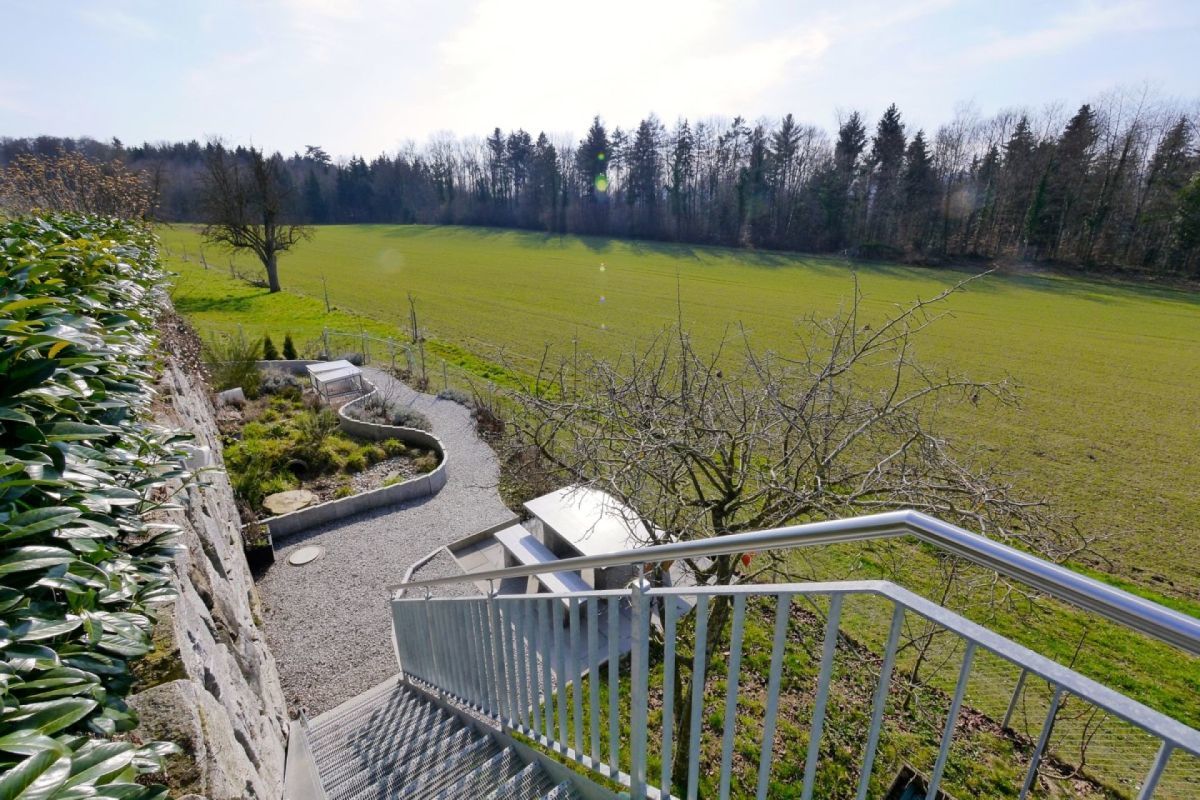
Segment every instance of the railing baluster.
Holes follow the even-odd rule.
[[[760,755],[756,796],[758,800],[766,800],[773,757],[773,751],[783,659],[790,618],[790,610],[792,598],[790,594],[780,594],[777,598],[776,613],[767,694],[767,702]]]
[[[480,652],[483,669],[482,673],[484,682],[483,691],[484,710],[487,715],[497,717],[497,705],[495,699],[495,685],[492,658],[491,636],[489,631],[487,606],[477,601],[472,601],[476,611],[477,629],[479,633]]]
[[[590,753],[593,769],[597,768],[601,759],[600,721],[601,717],[599,655],[599,618],[598,607],[602,598],[594,598],[588,599],[586,615],[588,622],[588,677],[590,708]]]
[[[426,651],[426,662],[422,676],[425,681],[431,681],[436,670],[436,663],[434,649],[434,642],[432,632],[432,627],[429,623],[431,618],[431,612],[430,607],[432,603],[432,599],[426,598],[422,604],[424,613],[423,615],[426,626],[426,637],[428,644]]]
[[[468,610],[466,603],[447,604],[448,612],[448,624],[452,626],[453,635],[460,646],[464,655],[459,666],[460,684],[460,698],[470,706],[474,706],[473,675],[475,663],[472,654],[471,642],[472,638],[466,615]]]
[[[737,594],[734,599],[734,608],[727,679],[724,725],[720,774],[720,786],[719,795],[722,800],[728,800],[731,786],[734,736],[737,725],[737,706],[746,598],[745,594]]]
[[[687,800],[696,800],[698,788],[700,742],[704,697],[705,669],[706,665],[705,650],[708,616],[708,596],[702,594],[697,597],[695,612],[695,626],[692,680],[692,704],[691,708],[688,765]]]
[[[879,681],[874,695],[871,722],[857,793],[857,800],[866,800],[886,707],[900,634],[902,630],[905,608],[897,602],[894,607],[891,624],[882,663]]]
[[[512,669],[514,689],[513,696],[516,713],[516,727],[528,729],[526,682],[526,661],[523,636],[521,630],[520,600],[512,599],[505,602],[504,607],[507,611],[509,623],[506,632],[511,634]]]
[[[678,605],[681,599],[671,596],[663,596],[661,600],[664,612],[663,693],[662,716],[662,739],[660,792],[663,798],[669,797],[671,792],[671,771],[673,751],[673,742],[675,683],[676,635]]]
[[[489,596],[485,606],[488,616],[487,636],[490,642],[490,651],[492,662],[493,678],[495,689],[495,717],[503,724],[508,712],[508,698],[507,683],[508,663],[505,658],[503,647],[504,639],[499,618],[499,609],[492,596]]]
[[[538,678],[538,661],[536,631],[534,627],[535,617],[535,600],[528,600],[522,599],[519,603],[521,610],[522,634],[525,638],[525,648],[528,665],[526,670],[528,679],[527,688],[530,730],[536,735],[540,735],[541,730],[540,719],[540,686]]]
[[[558,742],[564,755],[569,743],[568,724],[569,720],[564,646],[563,641],[563,624],[565,613],[560,600],[552,600],[551,605],[551,618],[553,641],[553,655],[552,662],[556,682]]]
[[[831,596],[830,608],[824,635],[823,651],[806,759],[802,795],[803,800],[811,800],[815,783],[817,765],[825,720],[826,709],[838,636],[840,615],[843,599],[842,594],[835,594]]]
[[[574,738],[574,749],[577,760],[582,760],[584,747],[583,734],[583,713],[581,675],[582,671],[580,655],[580,630],[579,601],[578,597],[571,597],[569,603],[569,675],[571,680],[574,722],[573,730]]]
[[[1141,790],[1138,795],[1138,800],[1150,800],[1154,793],[1164,770],[1174,749],[1172,745],[1163,740],[1149,772],[1143,782]]]
[[[619,735],[619,679],[620,659],[619,652],[620,596],[609,597],[607,606],[608,616],[608,662],[607,666],[609,694],[609,757],[610,777],[615,780],[619,773],[620,764]]]
[[[1041,761],[1053,730],[1055,720],[1062,698],[1062,689],[1056,685],[1053,693],[1036,747],[1033,753],[1023,786],[1019,795],[1019,800],[1025,800],[1036,779]]]
[[[478,656],[477,633],[473,623],[474,601],[448,604],[454,612],[454,617],[460,629],[460,635],[466,656],[463,663],[465,681],[464,690],[464,698],[470,707],[477,709],[482,707],[479,698],[482,686],[479,680],[479,672],[482,668],[481,660]]]
[[[633,608],[631,675],[630,734],[631,767],[630,772],[630,796],[635,800],[642,800],[646,795],[647,714],[648,710],[648,673],[649,599],[641,589],[639,580],[631,589],[631,600]]]
[[[479,604],[475,599],[462,604],[466,607],[466,620],[472,648],[472,663],[474,704],[477,710],[486,713],[487,703],[487,674],[485,653],[483,647],[482,631],[479,618]]]
[[[453,684],[453,677],[454,664],[445,661],[443,648],[445,636],[434,636],[433,640],[437,651],[435,655],[444,662],[444,668],[433,682],[444,691]],[[440,631],[444,630],[444,619],[446,615],[446,602],[431,602],[430,606],[431,616],[431,624],[434,629]]]
[[[495,609],[496,627],[494,636],[499,639],[499,645],[496,650],[502,661],[502,676],[501,687],[506,700],[503,706],[508,718],[508,726],[517,728],[517,706],[515,672],[515,662],[510,633],[510,621],[506,612],[506,605],[496,599],[493,603]]]
[[[1009,728],[1011,721],[1019,702],[1029,670],[1023,668],[1021,671],[1003,719],[1002,728]]]
[[[543,686],[544,735],[548,743],[554,740],[552,719],[554,699],[552,671],[553,663],[551,643],[551,633],[553,604],[554,600],[544,600],[539,605],[539,638]]]
[[[926,800],[936,800],[940,783],[949,754],[957,720],[968,683],[976,646],[975,642],[968,641],[949,713],[938,756],[929,783]]]

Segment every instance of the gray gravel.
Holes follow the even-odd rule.
[[[453,576],[459,576],[464,573],[448,550],[443,549],[438,551],[434,556],[415,570],[412,577],[413,581]],[[473,583],[465,582],[430,587],[429,596],[440,597],[463,597],[480,594]],[[416,590],[413,594],[405,596],[424,597],[424,590]]]
[[[289,706],[315,716],[383,681],[398,670],[391,641],[388,587],[401,581],[407,569],[439,547],[512,517],[495,490],[500,470],[493,450],[477,436],[469,411],[456,403],[416,392],[377,370],[365,369],[366,376],[392,398],[424,413],[447,450],[448,482],[435,496],[388,508],[379,509],[291,536],[278,546],[277,561],[257,584],[264,608],[266,636],[276,658]],[[307,544],[324,546],[326,555],[300,568],[285,563],[290,552]],[[435,571],[454,567],[446,553],[428,566]]]

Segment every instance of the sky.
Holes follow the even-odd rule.
[[[911,127],[934,128],[967,102],[986,115],[1013,106],[1076,105],[1111,88],[1137,86],[1192,103],[1200,94],[1200,0],[605,0],[602,4],[565,0],[146,0],[92,2],[0,0],[0,136],[83,135],[126,142],[222,139],[290,153],[317,144],[338,158],[387,152],[447,131],[460,135],[487,135],[495,126],[578,137],[596,114],[612,125],[630,127],[652,112],[669,125],[680,117],[777,118],[791,112],[802,122],[833,128],[840,113],[860,109],[871,119],[895,101]]]

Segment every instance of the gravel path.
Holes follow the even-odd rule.
[[[388,396],[425,414],[447,450],[448,483],[433,497],[372,511],[297,534],[280,543],[276,562],[257,584],[265,612],[266,636],[276,658],[289,706],[314,716],[377,684],[397,671],[391,638],[387,588],[401,581],[407,569],[434,549],[512,517],[496,491],[499,469],[493,450],[477,436],[469,411],[459,404],[416,392],[380,371],[365,368],[365,375]],[[320,545],[326,554],[309,564],[298,568],[285,563],[290,552],[305,545]]]

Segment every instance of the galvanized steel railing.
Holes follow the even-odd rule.
[[[1052,745],[1058,715],[1069,697],[1118,719],[1153,742],[1152,756],[1140,779],[1126,779],[1140,798],[1200,796],[1200,776],[1189,773],[1156,796],[1167,767],[1187,758],[1189,769],[1200,764],[1200,732],[900,587],[884,581],[845,582],[609,591],[460,598],[396,598],[392,603],[395,646],[405,676],[460,701],[547,748],[629,788],[631,797],[699,796],[703,769],[709,791],[728,798],[734,780],[733,757],[738,717],[747,603],[774,605],[774,623],[761,724],[753,733],[760,746],[757,768],[737,778],[748,795],[769,796],[781,689],[795,599],[820,612],[822,643],[811,696],[806,698],[809,736],[799,796],[810,799],[816,790],[835,664],[851,656],[839,638],[846,603],[885,603],[886,636],[870,671],[877,672],[858,764],[856,797],[863,800],[881,780],[876,759],[891,718],[885,713],[904,682],[893,679],[904,625],[923,620],[948,633],[959,646],[957,679],[945,685],[946,706],[934,760],[926,766],[929,800],[941,789],[969,686],[983,659],[1002,664],[1016,677],[1002,726],[1007,728],[1019,703],[1025,704],[1031,684],[1044,682],[1047,697],[1039,729],[1033,729],[1019,797],[1029,796]],[[911,533],[917,525],[926,539],[1010,575],[1034,578],[1033,585],[1146,632],[1198,653],[1197,621],[923,515],[903,512],[646,549],[621,554],[558,561],[551,570],[660,562],[685,557]],[[706,732],[705,662],[701,649],[691,665],[686,781],[672,783],[677,626],[681,618],[680,597],[695,600],[694,641],[704,641],[709,602],[721,595],[733,602],[726,679],[718,764],[701,764],[701,741]],[[532,574],[547,567],[523,567],[403,584],[403,589]],[[652,615],[662,624],[662,644],[651,664],[650,629]],[[663,765],[658,775],[648,775],[651,754]],[[623,635],[633,648],[629,660],[621,659]],[[652,737],[649,722],[652,692],[657,722]]]
[[[937,548],[1021,582],[1048,595],[1106,617],[1133,630],[1161,640],[1194,655],[1200,655],[1200,624],[1199,620],[996,541],[919,512],[904,510],[850,518],[803,524],[769,530],[652,546],[602,555],[560,559],[549,569],[543,565],[527,565],[471,573],[470,581],[488,581],[553,572],[658,563],[686,559],[855,542],[908,535]],[[462,575],[404,582],[390,587],[392,592],[467,582]]]

